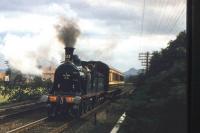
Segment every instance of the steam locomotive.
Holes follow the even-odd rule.
[[[54,77],[54,81],[53,86],[49,93],[48,98],[48,118],[54,118],[59,115],[63,116],[67,116],[80,117],[81,114],[93,108],[97,105],[105,101],[105,99],[118,93],[120,93],[121,89],[117,88],[116,89],[116,85],[124,85],[124,75],[119,71],[115,69],[100,61],[81,61],[77,55],[73,55],[74,48],[70,47],[65,47],[65,59],[64,63],[57,67]]]

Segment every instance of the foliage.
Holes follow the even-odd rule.
[[[120,132],[151,133],[175,133],[180,132],[185,133],[186,131],[186,98],[186,76],[187,78],[186,69],[186,35],[185,31],[180,33],[174,41],[170,41],[166,49],[162,49],[159,53],[158,51],[153,53],[153,56],[150,62],[151,63],[149,71],[145,74],[138,75],[136,84],[137,88],[134,94],[130,99],[131,101],[131,105],[129,109],[127,109],[127,118]]]
[[[47,94],[48,88],[50,88],[52,86],[52,82],[49,78],[49,80],[42,80],[42,78],[38,76],[30,76],[33,78],[27,77],[31,75],[28,75],[28,76],[21,73],[20,72],[13,69],[8,69],[6,73],[10,75],[10,81],[8,82],[1,81],[0,84],[0,92],[1,96],[6,97],[8,97],[8,101],[19,101],[27,99],[32,99],[30,98],[41,96],[39,95]]]
[[[135,76],[129,76],[125,78],[125,82],[130,83],[130,82],[134,82],[135,83],[137,79],[137,76],[133,75]]]
[[[42,88],[37,88],[33,90],[34,89],[26,88],[23,90],[19,88],[20,89],[17,89],[13,91],[12,92],[10,95],[8,100],[11,101],[22,101],[28,99],[30,99],[41,96],[42,94],[46,94],[46,89]]]
[[[177,36],[176,40],[172,41],[171,40],[168,44],[168,47],[164,49],[160,52],[157,51],[153,53],[153,56],[150,62],[150,67],[148,75],[151,76],[152,76],[161,72],[164,70],[166,71],[170,69],[178,61],[184,63],[185,63],[186,59],[186,35],[185,31],[183,32],[182,32]]]

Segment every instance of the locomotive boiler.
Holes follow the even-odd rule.
[[[73,54],[75,48],[69,47],[65,47],[65,61],[59,66],[57,68],[55,72],[53,86],[49,93],[48,98],[48,117],[53,118],[59,115],[68,117],[69,116],[76,117],[80,117],[81,114],[86,112],[101,103],[104,102],[108,95],[112,95],[120,92],[120,89],[112,86],[115,85],[124,84],[124,78],[122,73],[115,69],[110,67],[106,64],[100,61],[81,61],[78,56]]]

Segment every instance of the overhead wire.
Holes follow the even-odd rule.
[[[161,15],[161,17],[157,27],[157,29],[155,29],[155,33],[157,31],[159,34],[160,30],[160,29],[162,25],[160,24],[162,24],[164,19],[165,19],[166,15],[166,13],[167,12],[163,12],[169,10],[167,9],[170,7],[168,5],[170,1],[168,0],[166,0],[164,6],[164,8],[161,12],[163,11],[162,17]]]
[[[159,6],[161,10],[158,20],[158,24],[156,26],[153,31],[153,33],[155,33],[159,30],[156,30],[159,28],[163,18],[164,12],[164,8],[166,8],[166,4],[168,0],[161,0],[159,4]]]
[[[176,26],[178,20],[179,20],[182,15],[180,15],[184,13],[184,12],[182,8],[183,3],[182,5],[182,3],[177,1],[177,3],[181,3],[177,6],[175,6],[174,10],[178,12],[176,13],[175,13],[169,16],[166,16],[165,12],[168,12],[170,8],[169,7],[168,5],[170,1],[169,0],[163,1],[161,2],[160,0],[159,4],[161,12],[158,20],[158,23],[154,25],[156,26],[153,31],[152,34],[159,32],[162,25],[162,23],[167,23],[166,27],[164,28],[166,28],[166,32],[170,31],[170,32],[172,31],[172,27],[170,27],[170,20],[175,20],[175,22],[176,24],[171,24],[174,25]]]
[[[160,20],[161,22],[164,14],[165,3],[166,4],[168,0],[167,1],[165,0],[155,0],[155,3],[150,3],[145,5],[150,5],[150,7],[147,9],[149,9],[149,13],[152,13],[150,12],[155,11],[160,8],[161,9],[162,9],[160,13],[159,12],[158,16],[155,16],[159,19],[153,19],[149,17],[147,18],[149,18],[148,21],[149,24],[147,24],[151,26],[148,30],[152,31],[150,33],[150,35],[152,35],[157,31],[155,30],[158,26],[157,23],[160,23]],[[147,42],[150,41],[151,37],[149,37],[147,38],[146,39]],[[151,14],[150,14],[146,16],[151,16]],[[153,9],[151,6],[151,5],[153,5]]]
[[[174,15],[169,16],[168,19],[166,28],[168,31],[169,32],[171,28],[172,25],[173,27],[173,23],[172,20],[175,20],[176,22],[177,17],[181,14],[182,10],[184,7],[184,5],[180,2],[178,2],[179,4],[176,9],[175,7],[174,9],[177,13]]]
[[[181,12],[177,18],[176,18],[175,22],[169,31],[169,33],[172,33],[173,30],[176,26],[178,22],[181,17],[182,16],[183,16],[186,9],[187,8],[183,8]]]
[[[168,29],[170,27],[171,21],[172,20],[174,20],[179,13],[180,8],[181,6],[180,7],[181,3],[180,2],[176,0],[176,2],[177,4],[173,6],[173,10],[172,8],[173,13],[168,13],[169,15],[167,17],[165,23],[166,21],[166,27],[165,25],[166,29]],[[176,13],[173,12],[178,12]],[[169,30],[167,30],[167,31],[168,31]]]
[[[141,33],[140,34],[142,38],[143,35],[144,24],[145,10],[145,6],[146,0],[143,0],[143,3],[142,14],[141,27]]]
[[[180,26],[184,26],[185,27],[175,28],[171,31],[173,32],[174,30],[174,33],[178,33],[182,31],[179,30],[182,28],[182,30],[186,30],[186,9],[185,9],[183,14],[180,19],[179,19],[179,23],[176,24]],[[184,20],[182,21],[180,21],[180,20]]]
[[[152,19],[146,18],[145,15],[149,15],[144,13],[148,13],[147,9],[147,5],[151,5],[147,3],[148,2],[144,0],[143,3],[142,15],[141,24],[141,38],[142,40],[145,29],[145,19],[147,19],[148,23],[154,27],[153,32],[151,34],[159,33],[161,29],[166,28],[165,33],[166,34],[168,34],[172,32],[176,27],[181,17],[182,18],[184,16],[184,12],[185,8],[184,4],[181,4],[176,0],[178,4],[175,5],[172,10],[176,12],[169,14],[170,9],[171,9],[169,5],[168,5],[170,1],[168,0],[155,0],[155,2],[156,6],[160,7],[160,14],[157,19],[152,20]],[[164,25],[162,24],[165,23],[166,27],[160,27]],[[172,23],[171,20],[174,20]],[[149,9],[151,10],[151,6]],[[153,1],[154,0],[150,1],[153,2]],[[156,20],[157,20],[157,24],[156,21]],[[149,39],[151,38],[146,38]],[[172,4],[171,2],[170,4]],[[151,23],[152,21],[153,23]]]

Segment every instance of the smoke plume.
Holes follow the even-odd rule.
[[[68,18],[61,17],[60,19],[60,23],[55,26],[56,29],[58,33],[57,36],[60,42],[61,41],[65,46],[66,47],[74,47],[74,46],[76,42],[77,37],[80,35],[80,31],[79,28],[75,22],[71,20],[66,19]]]

